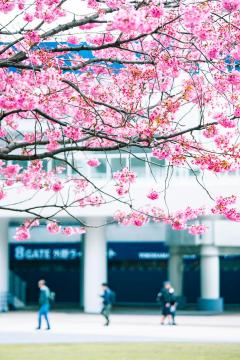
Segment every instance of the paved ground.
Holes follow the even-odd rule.
[[[111,320],[111,324],[108,328],[103,326],[103,319],[98,315],[89,315],[78,313],[51,312],[50,316],[52,327],[52,331],[47,331],[43,330],[39,331],[35,330],[36,324],[36,313],[32,312],[9,312],[11,313],[0,314],[0,344],[18,343],[65,343],[108,342],[184,342],[207,343],[240,343],[240,313],[209,316],[203,315],[179,315],[177,319],[178,326],[160,326],[160,318],[157,314],[153,315],[121,314],[113,314]]]

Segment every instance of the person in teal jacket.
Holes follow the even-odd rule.
[[[40,330],[41,328],[42,321],[42,317],[44,317],[46,322],[47,327],[46,330],[50,330],[50,325],[48,317],[48,315],[50,307],[50,291],[48,287],[46,286],[46,282],[45,280],[41,280],[38,282],[38,286],[40,290],[39,297],[39,306],[40,306],[38,314],[38,325],[37,330]]]

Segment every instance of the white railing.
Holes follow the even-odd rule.
[[[101,153],[96,154],[88,153],[74,153],[74,159],[68,160],[73,166],[68,165],[60,160],[60,156],[58,156],[58,160],[43,160],[44,167],[48,172],[61,165],[64,169],[61,175],[62,177],[78,175],[78,172],[89,178],[101,180],[111,180],[113,172],[120,170],[125,167],[127,167],[136,173],[138,177],[143,179],[156,178],[155,180],[164,179],[168,176],[170,176],[186,180],[201,175],[201,173],[199,169],[191,165],[191,169],[184,167],[171,166],[164,160],[159,160],[151,156],[151,154],[133,153],[129,154],[109,153],[111,154]],[[86,164],[87,160],[92,158],[97,158],[100,162],[100,166],[94,168],[89,166]],[[240,176],[240,171],[232,173],[217,174],[216,177],[222,177],[235,178]],[[205,172],[206,175],[212,173],[208,172]]]

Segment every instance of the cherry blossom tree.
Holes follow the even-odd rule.
[[[238,171],[240,167],[239,121],[240,113],[240,73],[238,69],[240,61],[240,0],[167,0],[163,1],[155,0],[32,0],[0,0],[1,23],[0,28],[0,172],[1,176],[0,195],[0,209],[5,211],[24,212],[29,219],[17,230],[17,239],[27,239],[30,235],[30,227],[38,225],[40,220],[48,220],[47,228],[51,233],[64,232],[67,236],[76,231],[69,227],[62,229],[55,219],[58,214],[66,214],[72,216],[71,209],[89,206],[103,206],[108,202],[114,203],[114,208],[120,207],[112,216],[122,224],[141,226],[150,220],[165,222],[177,230],[187,229],[192,235],[201,234],[206,230],[204,225],[190,223],[207,211],[202,207],[196,208],[188,207],[174,214],[164,210],[159,197],[160,192],[157,177],[154,186],[146,195],[146,205],[137,207],[131,199],[131,191],[138,182],[138,177],[132,169],[119,163],[119,169],[112,171],[110,185],[105,189],[82,169],[102,166],[97,154],[103,154],[106,158],[113,153],[120,157],[126,154],[147,163],[151,171],[152,166],[166,167],[168,172],[175,168],[184,167],[192,171],[197,182],[199,172],[226,173]],[[61,202],[52,200],[44,205],[50,209],[47,216],[42,214],[42,206],[26,206],[8,203],[9,192],[16,188],[22,188],[25,194],[48,193],[52,199],[61,197]],[[212,213],[240,222],[240,215],[235,206],[236,196],[222,197],[213,199]],[[65,167],[71,168],[71,175],[62,178]],[[49,162],[62,165],[47,168]],[[67,198],[62,195],[69,191],[72,195]],[[80,153],[82,165],[76,160]],[[144,158],[139,158],[139,153],[144,154]]]

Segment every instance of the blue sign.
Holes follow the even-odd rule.
[[[34,261],[38,260],[49,261],[57,261],[61,260],[62,261],[75,260],[79,259],[82,255],[81,244],[80,242],[76,243],[55,243],[29,244],[25,243],[13,244],[10,245],[10,259],[17,261]]]
[[[112,242],[108,243],[108,258],[111,260],[137,260],[141,261],[146,260],[164,260],[169,258],[169,251],[167,247],[164,242],[152,242]]]
[[[53,243],[29,243],[18,243],[10,244],[10,259],[16,261],[63,261],[76,260],[82,257],[82,242],[70,243],[63,242]],[[169,258],[169,252],[167,247],[164,242],[149,242],[109,242],[107,246],[107,256],[109,260],[123,261],[126,260],[136,260],[140,261],[151,260],[164,260]]]

